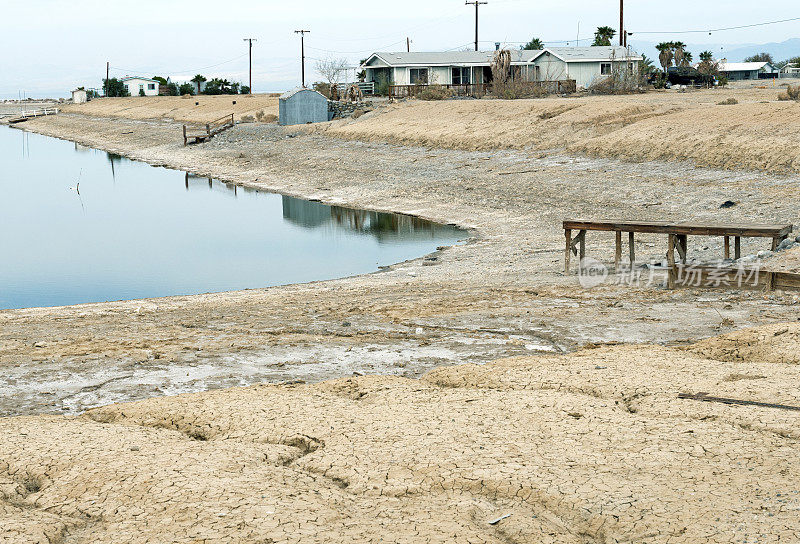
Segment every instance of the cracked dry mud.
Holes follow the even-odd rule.
[[[798,412],[677,400],[680,391],[711,391],[729,397],[758,397],[795,404],[799,396],[785,386],[800,379],[800,325],[776,326],[747,331],[748,337],[712,339],[683,349],[652,346],[607,346],[566,355],[530,356],[435,369],[418,380],[383,376],[347,378],[310,385],[258,385],[98,408],[76,417],[25,417],[0,420],[0,510],[5,541],[140,542],[791,542],[800,539]],[[764,346],[767,352],[732,351],[735,342]],[[706,358],[707,351],[729,360]],[[488,522],[510,514],[493,526]]]
[[[665,290],[658,284],[636,288],[610,285],[587,290],[562,272],[563,216],[586,215],[799,223],[795,176],[696,168],[688,163],[635,163],[536,150],[448,150],[349,140],[268,125],[240,125],[204,145],[184,149],[173,122],[98,118],[70,114],[28,121],[28,129],[225,181],[338,204],[414,214],[475,229],[468,243],[439,251],[433,267],[420,258],[378,273],[332,281],[229,293],[0,312],[0,414],[20,416],[0,419],[0,542],[790,542],[800,539],[797,413],[767,408],[720,405],[676,398],[683,391],[796,405],[800,334],[795,294],[721,290]],[[663,257],[665,241],[655,236],[639,236],[636,249],[642,261]],[[721,255],[721,240],[692,239],[690,255],[707,260]],[[607,261],[613,256],[613,239],[599,235],[589,238],[589,254]],[[796,254],[769,265],[797,271]],[[300,379],[315,383],[234,386]],[[747,241],[746,253],[765,248],[760,241]],[[734,193],[738,206],[718,209]],[[132,404],[100,405],[142,399]]]

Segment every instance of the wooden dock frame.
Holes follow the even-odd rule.
[[[586,234],[589,230],[615,232],[615,268],[619,269],[622,259],[622,232],[628,232],[629,258],[631,270],[635,264],[634,232],[668,234],[667,260],[668,268],[668,289],[674,288],[679,280],[678,263],[682,265],[687,262],[688,242],[688,235],[711,236],[722,236],[724,240],[724,259],[730,259],[730,237],[734,238],[735,259],[741,259],[741,237],[759,237],[772,239],[771,249],[775,251],[781,242],[786,239],[793,229],[793,225],[739,225],[715,223],[648,221],[610,221],[564,220],[563,225],[565,236],[565,261],[564,274],[570,274],[570,255],[579,255],[582,263],[586,254]],[[763,272],[769,279],[766,286],[773,290],[779,284],[791,288],[800,287],[800,275],[787,273],[782,276],[777,273]],[[572,234],[574,229],[579,233],[573,238]],[[729,268],[729,271],[739,271],[739,268]],[[678,254],[677,264],[675,257],[676,250]]]
[[[234,113],[230,114],[206,124],[202,127],[191,126],[183,124],[183,134],[184,146],[204,142],[209,140],[214,136],[234,126]]]

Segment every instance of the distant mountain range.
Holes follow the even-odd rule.
[[[694,59],[698,61],[699,53],[708,50],[713,51],[715,59],[727,58],[731,62],[740,62],[750,56],[763,52],[771,53],[775,61],[780,61],[795,57],[800,56],[800,38],[796,38],[777,43],[755,44],[697,44],[687,43],[687,51],[691,52]],[[636,52],[645,54],[649,58],[654,59],[657,65],[658,52],[655,48],[656,42],[648,42],[632,40],[631,45]]]

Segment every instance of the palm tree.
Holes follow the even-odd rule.
[[[602,26],[597,28],[594,39],[593,46],[610,46],[612,40],[616,34],[616,31],[612,28],[608,26]]]
[[[521,50],[540,50],[544,49],[544,42],[541,41],[541,39],[534,37],[526,44],[520,47]]]
[[[656,45],[656,49],[660,52],[659,57],[659,61],[665,73],[667,72],[672,63],[673,57],[673,51],[671,42],[663,42]]]
[[[682,66],[686,67],[690,66],[693,60],[693,56],[691,52],[683,52]]]
[[[201,91],[200,87],[203,82],[207,81],[207,79],[203,76],[200,74],[196,74],[190,81],[196,84],[197,86],[197,92],[199,95]]]
[[[686,46],[687,45],[680,41],[678,42],[670,42],[673,50],[673,55],[675,62],[676,66],[685,66],[685,62],[684,58],[686,53],[684,52]]]
[[[642,58],[640,70],[643,75],[648,75],[653,72],[655,68],[652,59],[648,58],[646,55],[642,54]]]
[[[710,62],[713,58],[713,53],[710,51],[706,50],[706,51],[701,52],[699,56],[701,62]]]

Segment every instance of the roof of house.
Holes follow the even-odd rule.
[[[379,59],[388,66],[447,66],[464,64],[473,65],[490,65],[497,51],[450,51],[448,52],[375,52],[365,61],[364,65],[369,64],[375,58]],[[541,50],[510,50],[512,63],[529,63],[544,54],[551,54],[566,62],[579,62],[606,61],[612,58],[620,59],[641,60],[640,56],[634,52],[629,52],[627,48],[617,46],[601,47],[554,47]]]
[[[720,71],[730,72],[735,71],[758,71],[764,68],[768,65],[770,69],[773,69],[772,65],[768,62],[744,62],[738,63],[724,62],[720,62],[719,67]]]
[[[121,78],[121,81],[136,80],[142,80],[146,81],[157,82],[158,84],[158,80],[153,79],[144,77],[134,76],[128,76]]]

